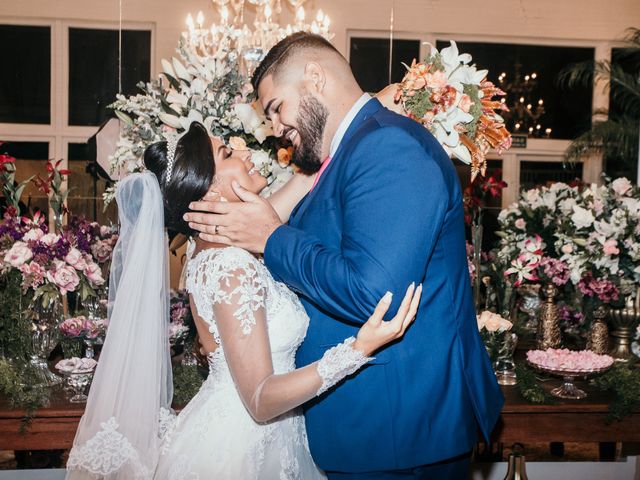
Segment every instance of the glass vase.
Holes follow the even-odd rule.
[[[505,332],[502,337],[502,342],[501,342],[497,357],[493,364],[494,371],[496,375],[497,380],[500,385],[515,385],[517,382],[514,355],[517,344],[518,338],[516,334],[511,332]]]
[[[30,305],[31,325],[31,334],[32,354],[30,358],[30,362],[37,372],[41,383],[49,386],[61,384],[62,379],[51,371],[48,366],[47,360],[50,353],[56,346],[59,340],[59,331],[58,326],[62,318],[62,307],[59,301],[55,300],[51,300],[44,305],[41,299],[37,299]]]

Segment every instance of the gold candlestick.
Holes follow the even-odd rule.
[[[541,288],[544,299],[540,309],[537,333],[537,348],[541,350],[545,350],[549,348],[559,348],[561,344],[561,335],[560,331],[558,310],[555,301],[558,291],[557,287],[552,283],[548,283]]]

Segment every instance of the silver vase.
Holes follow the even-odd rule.
[[[62,378],[53,373],[48,366],[47,360],[49,355],[59,341],[59,331],[58,326],[62,318],[62,309],[61,304],[54,299],[44,306],[39,298],[32,303],[29,309],[32,321],[31,327],[32,353],[30,360],[31,365],[35,368],[42,384],[51,386],[62,383]]]

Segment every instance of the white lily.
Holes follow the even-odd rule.
[[[165,112],[160,112],[158,115],[159,119],[165,124],[171,127],[176,128],[181,128],[182,125],[180,121],[180,118]]]
[[[161,62],[163,69],[164,72],[173,77],[176,78],[175,72],[174,71],[170,62],[165,59],[162,59]]]
[[[188,81],[192,81],[192,77],[187,70],[180,62],[179,60],[174,57],[172,58],[172,62],[174,69],[174,70],[178,78]]]

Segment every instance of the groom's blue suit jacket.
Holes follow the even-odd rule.
[[[435,462],[471,451],[480,430],[488,438],[501,410],[503,399],[477,328],[466,257],[461,189],[454,166],[435,138],[416,122],[387,110],[374,98],[364,105],[349,127],[337,151],[315,189],[298,204],[287,225],[279,227],[268,240],[264,260],[274,276],[298,293],[311,319],[307,335],[297,354],[298,367],[317,361],[327,349],[354,335],[387,290],[395,293],[388,320],[393,316],[410,282],[425,284],[418,316],[403,338],[376,353],[370,365],[307,405],[305,416],[311,451],[320,468],[331,471],[358,472],[401,469]]]

